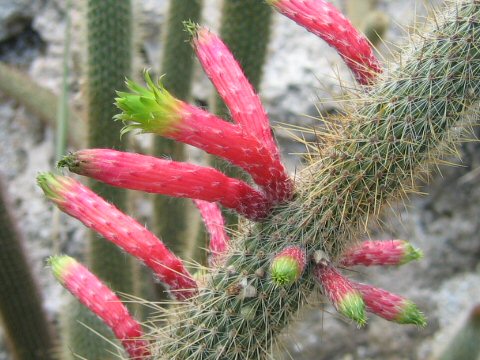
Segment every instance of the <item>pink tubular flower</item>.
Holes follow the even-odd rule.
[[[209,153],[226,159],[247,171],[258,185],[264,188],[270,200],[274,203],[288,199],[292,193],[292,185],[278,154],[278,150],[274,152],[270,151],[268,143],[252,134],[250,129],[229,123],[201,109],[174,98],[161,84],[154,84],[148,73],[145,73],[146,89],[131,81],[126,82],[132,93],[120,92],[117,100],[117,106],[124,112],[116,117],[127,123],[123,132],[138,128],[143,132],[150,132],[197,147]]]
[[[362,326],[366,323],[365,310],[365,304],[359,291],[355,289],[352,282],[341,274],[334,266],[326,262],[319,262],[314,269],[314,276],[321,285],[325,294],[339,313],[357,322],[358,326]]]
[[[331,46],[334,47],[354,74],[358,82],[362,84],[369,84],[377,74],[381,72],[381,68],[379,63],[373,52],[371,47],[366,38],[355,29],[348,19],[337,9],[331,4],[324,0],[266,0],[280,12],[293,20],[311,32],[320,37]]]
[[[202,27],[196,27],[193,31],[193,45],[199,60],[206,73],[218,91],[231,113],[233,120],[267,145],[267,150],[279,158],[279,153],[278,148],[272,136],[268,117],[258,96],[230,51],[218,36],[207,29]]]
[[[282,286],[292,284],[301,277],[306,265],[306,257],[305,250],[297,246],[291,246],[284,249],[273,258],[270,268],[271,276],[274,282]]]
[[[367,308],[367,310],[387,320],[403,324],[412,324],[420,326],[426,326],[426,320],[423,314],[418,309],[416,305],[409,300],[385,290],[374,287],[366,284],[354,283],[354,287],[361,292]]]
[[[63,211],[79,220],[87,226],[99,233],[105,238],[141,260],[154,271],[158,277],[169,289],[174,297],[180,299],[186,299],[196,294],[197,286],[195,282],[184,266],[181,260],[168,250],[161,240],[132,218],[124,214],[112,205],[72,178],[45,173],[38,176],[38,182],[47,197],[55,203]]]
[[[340,260],[340,264],[347,267],[357,265],[362,265],[366,266],[375,265],[402,265],[411,261],[422,258],[423,254],[421,250],[413,247],[409,242],[401,240],[389,240],[387,241],[364,241],[359,245],[347,250]]]
[[[253,220],[259,219],[268,215],[269,205],[265,196],[241,180],[228,177],[215,169],[182,162],[178,162],[132,153],[122,152],[109,149],[87,149],[79,151],[67,156],[59,162],[59,166],[66,166],[73,172],[93,178],[114,186],[177,197],[184,197],[212,202],[217,202]]]
[[[72,258],[67,256],[55,256],[48,259],[55,276],[61,284],[75,296],[81,303],[98,316],[112,329],[114,334],[121,342],[131,359],[146,359],[150,354],[148,341],[142,339],[143,333],[140,325],[129,313],[127,309],[113,292],[85,267]]]
[[[271,131],[268,117],[258,96],[244,74],[240,66],[226,46],[219,37],[205,28],[200,27],[195,29],[193,41],[195,51],[206,73],[218,91],[231,113],[233,119],[242,129],[261,141],[265,145],[267,154],[271,157],[269,167],[264,169],[271,173],[264,178],[270,180],[270,184],[258,184],[266,187],[267,192],[275,202],[281,202],[289,199],[293,190],[293,185],[280,161],[279,151]]]
[[[221,211],[217,204],[200,200],[194,200],[195,204],[199,209],[209,235],[209,248],[211,256],[210,261],[211,264],[215,264],[218,260],[227,250],[230,239],[226,232],[224,221]]]

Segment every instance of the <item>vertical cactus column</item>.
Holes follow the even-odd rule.
[[[103,147],[119,149],[124,148],[124,144],[119,136],[121,124],[110,121],[117,112],[113,103],[116,96],[116,90],[124,87],[125,78],[130,75],[131,69],[132,35],[132,10],[130,0],[89,0],[87,17],[88,45],[87,101],[88,109],[88,147]],[[115,248],[106,242],[92,237],[90,244],[90,265],[92,270],[105,281],[109,282],[116,291],[128,292],[131,288],[130,271],[126,257]],[[98,183],[93,183],[92,188],[99,194],[120,207],[124,207],[126,200],[126,192]]]
[[[113,104],[116,96],[116,90],[123,88],[125,79],[131,73],[132,33],[132,6],[130,0],[87,0],[87,36],[88,48],[87,79],[88,137],[87,141],[89,147],[104,147],[120,149],[125,147],[125,143],[120,138],[120,124],[113,122],[112,118],[117,112]],[[89,267],[104,281],[110,285],[116,292],[132,293],[132,268],[131,259],[112,244],[91,233],[89,241],[88,256]],[[73,353],[89,359],[106,359],[116,357],[104,349],[108,343],[81,323],[83,323],[97,331],[106,327],[80,305],[76,305],[72,313],[77,313],[77,321],[69,321],[68,345]],[[92,183],[92,188],[99,194],[121,208],[125,207],[126,199],[126,192],[98,183]]]
[[[170,4],[164,39],[164,47],[161,68],[161,72],[165,75],[162,79],[166,87],[178,98],[182,100],[187,100],[190,94],[193,71],[193,50],[186,40],[188,36],[184,29],[183,22],[190,20],[196,23],[200,18],[203,0],[178,1],[172,0]],[[154,230],[157,234],[162,236],[169,248],[177,254],[189,258],[193,249],[193,244],[189,235],[190,222],[189,210],[194,208],[187,199],[173,199],[157,194],[154,199]],[[154,145],[154,153],[158,158],[167,156],[178,161],[184,161],[186,157],[184,145],[173,140],[156,137]]]
[[[16,360],[22,360],[37,359],[41,360],[54,359],[51,352],[54,344],[49,325],[45,314],[42,309],[41,298],[22,247],[20,234],[9,211],[9,206],[4,191],[2,182],[0,182],[0,292],[0,317],[2,326],[5,330],[8,342]]]
[[[272,10],[267,4],[262,1],[254,0],[225,0],[223,4],[220,31],[220,36],[232,52],[235,57],[240,64],[246,76],[257,91],[260,84],[270,36],[270,31],[272,15]],[[211,106],[213,112],[225,118],[229,118],[229,112],[223,101],[219,96],[215,96]],[[215,160],[214,163],[217,168],[225,170],[228,175],[234,177],[247,177],[239,169],[226,166],[225,162],[221,160]],[[237,218],[235,214],[230,213],[226,213],[225,216],[228,227],[237,223]]]

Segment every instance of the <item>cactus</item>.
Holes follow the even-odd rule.
[[[266,212],[242,212],[253,221],[243,223],[222,255],[222,260],[199,276],[196,294],[171,308],[165,318],[168,324],[156,332],[151,351],[155,359],[267,359],[279,333],[285,328],[315,290],[319,288],[341,314],[362,326],[366,321],[365,311],[370,311],[395,322],[425,325],[425,319],[413,303],[395,294],[350,280],[338,270],[342,262],[351,265],[398,265],[419,257],[418,251],[405,244],[372,242],[359,248],[355,243],[371,221],[376,219],[383,205],[405,197],[415,188],[415,180],[426,174],[429,164],[439,161],[440,155],[453,153],[460,127],[478,114],[480,63],[479,41],[480,37],[480,2],[476,0],[455,1],[431,25],[431,30],[411,45],[398,65],[383,70],[367,42],[333,6],[323,0],[269,0],[272,5],[334,46],[362,85],[351,94],[351,101],[335,119],[329,119],[321,135],[324,144],[294,184],[290,182],[283,168],[277,164],[278,150],[270,133],[265,130],[266,120],[263,108],[236,65],[230,61],[224,45],[212,39],[204,29],[195,27],[195,47],[214,45],[218,51],[208,51],[202,64],[219,90],[224,89],[235,123],[231,124],[169,97],[160,84],[155,84],[147,77],[147,89],[130,82],[133,94],[121,93],[117,103],[124,113],[118,117],[126,122],[126,130],[137,128],[185,141],[245,166],[264,197],[254,204],[262,203]],[[124,186],[145,186],[144,180],[156,175],[146,172],[126,171],[122,162],[91,168],[87,175]],[[169,193],[176,196],[198,197],[206,186],[220,186],[220,181],[193,188],[193,194],[178,190],[184,165],[177,165],[177,185],[171,174],[167,174]],[[234,130],[240,128],[245,144],[264,143],[262,165],[266,170],[255,168],[252,161],[260,158],[257,150],[224,139],[239,139]],[[239,192],[232,197],[250,207],[251,197]],[[228,89],[220,80],[238,78]],[[82,161],[71,162],[73,170],[82,165]],[[203,53],[197,49],[198,58],[203,58]],[[375,257],[373,264],[364,260]]]
[[[183,28],[183,21],[199,21],[203,0],[177,1],[171,0],[169,4],[168,18],[166,24],[166,29],[161,67],[161,72],[166,75],[161,79],[172,94],[182,100],[189,100],[191,84],[193,72],[193,51],[186,40],[187,35]],[[157,195],[154,199],[154,229],[157,234],[163,237],[166,243],[173,251],[182,256],[188,258],[192,256],[193,244],[193,236],[189,234],[189,217],[188,212],[193,209],[188,201],[183,199],[170,199],[166,197]],[[157,137],[154,143],[154,156],[163,157],[167,156],[178,161],[186,160],[184,145],[169,139]],[[171,222],[165,217],[167,213],[169,217],[177,219]]]
[[[19,70],[6,64],[0,63],[0,91],[11,97],[26,107],[26,109],[36,115],[43,121],[50,126],[55,127],[57,117],[59,98],[49,90],[37,84],[25,74]],[[82,118],[74,109],[70,108],[68,112],[68,123],[70,124],[71,130],[68,135],[68,143],[77,148],[82,148],[85,144],[85,131]]]
[[[443,353],[437,358],[440,360],[448,360],[471,359],[478,359],[480,354],[480,344],[478,340],[480,333],[480,306],[476,305],[471,311],[468,318],[463,325],[447,345]]]
[[[88,127],[87,142],[90,147],[102,145],[118,149],[123,148],[125,144],[118,135],[120,130],[118,125],[109,121],[115,114],[113,103],[116,91],[122,88],[125,77],[130,75],[131,70],[132,26],[132,6],[130,0],[88,0],[86,5],[87,15],[87,41],[88,47],[86,96]],[[88,255],[88,263],[90,268],[103,280],[108,282],[114,290],[126,293],[132,293],[133,285],[131,259],[126,257],[116,247],[91,233],[89,238]],[[105,342],[89,329],[76,322],[69,324],[65,332],[70,342],[67,347],[76,354],[88,358],[100,358],[105,359],[114,357],[106,351],[102,351],[105,346]],[[111,188],[99,183],[92,183],[93,189],[121,208],[126,204],[126,191]],[[98,331],[105,328],[102,323],[88,315],[83,308],[66,310],[85,315],[79,321]]]
[[[303,174],[303,180],[296,184],[296,194],[293,200],[274,209],[271,216],[234,240],[226,258],[226,266],[215,270],[198,298],[179,309],[170,326],[159,331],[156,354],[160,358],[203,359],[214,358],[263,359],[268,357],[268,350],[277,333],[290,322],[291,317],[304,303],[314,287],[312,272],[316,267],[309,264],[300,279],[289,287],[277,287],[269,276],[257,277],[254,272],[260,268],[268,268],[270,254],[286,244],[305,247],[308,254],[322,249],[333,259],[338,258],[372,217],[378,214],[384,201],[405,195],[412,182],[438,154],[439,145],[448,140],[452,141],[452,127],[460,124],[479,95],[478,78],[480,70],[480,54],[471,43],[478,39],[479,27],[476,19],[480,11],[480,4],[475,1],[464,1],[445,11],[444,19],[427,34],[406,53],[401,65],[374,80],[368,90],[347,109],[345,118],[338,119],[338,127],[333,123],[330,138],[334,138]],[[245,282],[257,289],[257,296],[250,298],[239,298],[228,290]],[[255,308],[253,320],[244,320],[241,315],[243,307]],[[371,74],[360,70],[359,75]]]
[[[9,210],[10,206],[2,181],[0,185],[0,271],[0,318],[8,340],[14,359],[21,360],[35,359],[44,360],[54,359],[53,352],[54,340],[51,327],[43,310],[41,300],[35,279],[29,269],[29,264],[23,249],[21,236]]]

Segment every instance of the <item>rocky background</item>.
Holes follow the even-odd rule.
[[[425,258],[420,262],[397,269],[373,269],[357,274],[372,283],[411,298],[422,308],[429,320],[429,325],[422,329],[391,324],[372,316],[367,327],[360,329],[343,322],[328,306],[305,311],[289,336],[282,343],[281,353],[275,358],[296,359],[434,359],[463,322],[470,310],[480,300],[480,275],[478,264],[480,253],[480,188],[477,184],[480,177],[480,145],[474,141],[461,147],[462,161],[456,159],[457,167],[441,168],[421,190],[430,195],[412,197],[406,208],[400,206],[395,211],[385,215],[389,225],[383,232],[372,230],[371,236],[378,239],[399,238],[407,239],[425,251]],[[74,256],[82,256],[85,229],[76,222],[54,211],[34,183],[37,172],[52,169],[54,160],[54,131],[14,101],[0,94],[0,171],[7,181],[8,190],[15,206],[14,211],[25,237],[25,246],[45,297],[45,306],[53,320],[68,296],[54,281],[45,265],[45,260],[51,253],[64,252]],[[315,127],[318,112],[334,111],[336,107],[333,98],[341,93],[338,79],[348,86],[353,80],[337,55],[321,41],[286,19],[276,15],[272,40],[261,93],[272,119],[289,168],[293,172],[301,164],[299,155],[305,149],[278,125],[284,123]],[[0,60],[17,66],[30,75],[34,81],[58,93],[60,89],[65,28],[65,0],[0,0]],[[138,18],[138,73],[145,65],[157,71],[162,50],[161,37],[167,0],[135,0]],[[382,0],[379,7],[390,18],[390,25],[380,49],[382,56],[388,59],[411,27],[427,13],[421,0]],[[72,104],[81,110],[82,66],[84,60],[81,0],[72,9],[73,27],[69,82]],[[194,92],[195,100],[205,103],[213,90],[199,70]],[[214,28],[218,22],[220,0],[206,0],[204,22]],[[0,326],[0,360],[9,359],[4,347]],[[149,146],[147,137],[142,140],[141,146]],[[424,1],[436,7],[440,1]],[[148,206],[142,211],[148,215]]]

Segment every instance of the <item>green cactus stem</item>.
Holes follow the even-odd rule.
[[[88,45],[87,74],[87,86],[88,146],[121,149],[125,147],[125,138],[120,139],[121,124],[110,121],[117,112],[113,104],[116,94],[116,90],[123,89],[125,78],[131,74],[132,40],[132,5],[130,0],[88,0],[86,5],[87,11],[87,41]],[[114,245],[90,232],[87,260],[90,269],[117,292],[133,294],[132,267],[132,259],[123,253]],[[89,314],[87,310],[79,309],[70,311],[85,315],[78,318],[76,322],[70,322],[67,338],[71,341],[68,346],[74,354],[90,359],[107,359],[116,357],[105,349],[107,343],[91,330],[80,323],[86,323],[96,331],[105,328],[104,324]],[[126,204],[126,192],[100,183],[92,183],[92,189],[97,193],[119,207],[124,208]]]
[[[33,359],[46,360],[54,359],[53,352],[54,340],[51,327],[43,310],[40,293],[34,278],[30,270],[30,265],[23,249],[21,236],[10,211],[11,206],[6,198],[3,181],[0,181],[0,304],[0,319],[6,334],[8,344],[15,360],[29,360]]]
[[[47,125],[55,128],[58,110],[59,97],[49,90],[36,83],[24,73],[13,67],[0,62],[0,91],[12,98],[25,107],[29,111],[39,117]],[[69,107],[68,114],[68,121],[70,128],[67,139],[69,144],[76,148],[82,148],[85,144],[85,132],[84,123],[81,116],[73,109]]]
[[[448,344],[445,350],[438,358],[440,360],[449,360],[472,359],[478,359],[480,354],[480,344],[479,340],[480,336],[480,305],[476,305],[471,311],[467,320]]]
[[[87,73],[88,89],[87,98],[89,130],[88,135],[88,146],[121,149],[126,146],[119,136],[121,124],[110,121],[117,112],[114,102],[116,95],[116,89],[121,89],[124,85],[125,78],[130,75],[131,70],[132,26],[132,6],[130,0],[89,0],[87,17],[88,47],[88,68]],[[125,255],[116,248],[105,241],[92,236],[89,249],[90,267],[94,273],[106,281],[117,291],[129,293],[132,286],[130,277],[131,273]],[[126,198],[126,192],[98,183],[93,183],[92,188],[96,193],[114,203],[121,208],[125,206]]]
[[[296,194],[291,202],[277,206],[270,217],[256,225],[244,226],[245,231],[233,238],[224,265],[205,277],[206,284],[194,300],[172,310],[169,325],[159,331],[156,353],[158,359],[218,360],[237,359],[267,359],[280,331],[290,323],[295,313],[304,305],[315,287],[312,263],[307,265],[301,277],[288,287],[280,287],[259,269],[268,269],[275,252],[287,246],[298,246],[306,249],[308,259],[321,250],[334,262],[350,244],[364,232],[368,223],[378,215],[383,205],[407,196],[414,186],[414,180],[425,174],[429,164],[438,160],[442,154],[450,154],[461,125],[479,115],[478,104],[480,95],[480,2],[476,0],[453,1],[431,25],[431,30],[422,34],[406,51],[398,66],[388,69],[376,79],[372,85],[359,89],[350,103],[336,120],[331,120],[325,132],[326,145],[296,182]]]
[[[165,75],[161,78],[164,84],[174,96],[182,100],[187,100],[190,95],[193,72],[193,51],[187,40],[189,35],[184,31],[184,21],[190,20],[195,22],[199,21],[204,0],[177,1],[171,0],[169,5],[168,18],[166,24],[166,30],[163,42],[163,54],[161,66],[161,72]],[[162,238],[170,249],[184,258],[191,258],[195,239],[191,231],[193,205],[187,199],[173,199],[157,194],[154,198],[154,232]],[[183,144],[156,136],[154,144],[154,154],[158,157],[169,157],[177,161],[186,161],[185,147]]]

